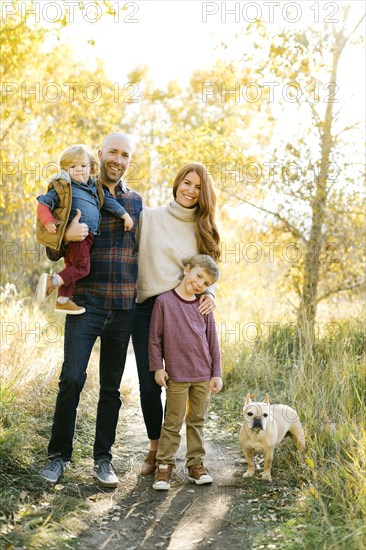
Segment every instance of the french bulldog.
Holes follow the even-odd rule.
[[[294,441],[300,454],[304,453],[305,447],[305,437],[303,427],[295,410],[286,405],[280,404],[271,405],[267,393],[261,402],[252,401],[251,396],[248,392],[243,410],[244,419],[240,430],[239,439],[240,444],[243,454],[247,461],[248,465],[247,471],[244,473],[244,477],[253,477],[255,468],[253,457],[256,452],[264,453],[265,457],[262,478],[271,482],[271,469],[273,458],[274,449],[282,440],[286,436],[290,436]]]

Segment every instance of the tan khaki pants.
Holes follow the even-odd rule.
[[[201,463],[205,455],[203,428],[207,413],[210,397],[209,381],[199,382],[175,382],[169,379],[167,382],[168,388],[166,395],[166,413],[161,435],[158,451],[156,459],[158,464],[170,464],[175,466],[175,456],[180,444],[181,437],[180,431],[185,417],[186,424],[187,452],[186,457],[186,467]]]

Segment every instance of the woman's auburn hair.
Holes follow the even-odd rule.
[[[199,253],[210,255],[216,261],[220,259],[220,235],[215,221],[216,215],[216,195],[214,187],[214,183],[212,178],[204,165],[200,163],[193,162],[183,166],[179,171],[175,178],[173,186],[173,196],[176,198],[177,189],[179,185],[186,177],[189,172],[194,172],[200,177],[201,188],[198,199],[197,233],[198,249]]]
[[[85,155],[88,157],[90,165],[91,175],[93,176],[98,174],[99,168],[98,163],[92,153],[88,150],[86,146],[82,144],[77,144],[64,150],[61,154],[59,158],[59,164],[63,169],[67,170],[72,163],[76,162],[80,159]]]

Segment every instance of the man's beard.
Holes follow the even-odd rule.
[[[102,162],[100,166],[100,167],[102,178],[106,183],[118,183],[122,177],[126,170],[124,167],[121,168],[116,171],[116,175],[110,175],[110,173],[108,173],[108,168],[106,164],[107,163]]]

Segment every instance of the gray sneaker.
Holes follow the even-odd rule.
[[[63,475],[65,470],[69,463],[70,462],[60,457],[56,457],[46,466],[40,471],[40,475],[45,479],[50,482],[56,484]]]
[[[93,477],[97,479],[101,486],[113,488],[118,486],[118,478],[111,462],[107,459],[101,459],[96,461],[94,465],[93,472]]]

